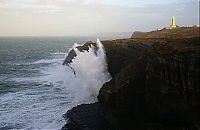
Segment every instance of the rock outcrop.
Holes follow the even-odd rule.
[[[72,49],[71,51],[70,49],[70,53],[69,51],[67,58],[66,56],[64,63],[63,61],[63,65],[67,65],[72,62],[72,59],[75,59],[73,58],[77,56],[74,49]],[[88,51],[89,49],[90,46],[91,48],[92,44],[95,48],[96,47],[96,43],[91,42],[93,41],[89,41],[87,42],[81,46],[77,46],[76,48],[80,51]]]
[[[63,128],[64,129],[68,128],[69,130],[78,129],[83,130],[120,129],[124,130],[128,129],[162,129],[160,128],[168,129],[172,128],[181,129],[195,129],[200,128],[200,71],[200,45],[199,28],[197,28],[192,31],[190,27],[180,37],[167,37],[172,34],[169,34],[165,37],[160,38],[150,37],[127,39],[122,39],[110,41],[102,41],[106,52],[108,66],[108,70],[112,76],[112,80],[104,84],[100,90],[98,97],[99,103],[78,106],[69,111],[68,112],[65,117],[68,122]],[[161,37],[164,34],[160,33]],[[187,34],[186,38],[183,37]]]

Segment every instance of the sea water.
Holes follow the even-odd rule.
[[[101,42],[97,41],[99,48],[96,53],[94,47],[90,47],[89,51],[80,52],[76,49],[77,56],[70,65],[75,70],[76,74],[75,76],[71,68],[62,65],[63,62],[70,49],[78,44],[82,44],[89,40],[94,40],[94,37],[1,37],[0,40],[0,129],[59,129],[66,123],[62,115],[68,110],[77,105],[83,103],[91,103],[97,101],[96,97],[102,84],[110,80],[110,75],[107,71],[106,57]]]

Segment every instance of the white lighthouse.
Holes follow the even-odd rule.
[[[177,27],[174,15],[172,18],[172,22],[170,26],[170,29],[173,29]]]

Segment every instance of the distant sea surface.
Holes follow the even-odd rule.
[[[62,65],[66,54],[75,42],[76,43],[82,44],[89,40],[95,40],[95,37],[0,37],[0,129],[60,129],[64,122],[62,115],[72,106],[69,92],[61,79],[66,77],[64,72],[66,67]]]

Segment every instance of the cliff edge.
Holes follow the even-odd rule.
[[[199,37],[199,27],[176,27],[178,28],[170,29],[165,29],[164,27],[164,29],[148,32],[143,32],[137,31],[132,34],[131,38],[166,38],[171,39],[186,38]]]

